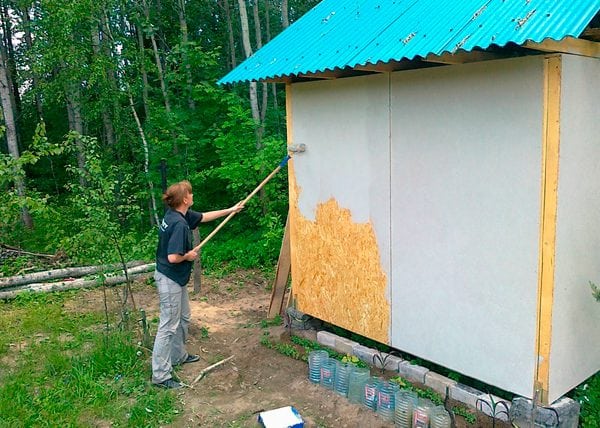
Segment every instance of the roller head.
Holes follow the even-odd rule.
[[[301,144],[292,144],[287,147],[288,152],[295,153],[300,153],[306,151],[306,145],[303,143],[299,143]]]

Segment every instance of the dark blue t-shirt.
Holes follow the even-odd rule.
[[[190,261],[185,261],[178,263],[170,263],[168,260],[168,254],[176,254],[183,255],[193,248],[193,243],[191,233],[191,229],[195,229],[202,220],[202,213],[188,210],[185,216],[179,211],[168,209],[159,227],[159,240],[156,255],[156,269],[163,274],[180,285],[185,286],[189,280],[193,263]]]

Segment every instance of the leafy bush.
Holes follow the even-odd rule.
[[[600,426],[600,373],[597,373],[596,375],[590,378],[585,382],[577,387],[574,392],[574,398],[581,404],[580,425],[584,428],[594,428]]]

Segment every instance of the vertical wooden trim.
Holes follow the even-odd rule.
[[[534,396],[541,404],[548,405],[549,374],[552,326],[552,316],[555,266],[556,226],[560,137],[560,109],[562,57],[558,55],[544,58],[543,119],[541,197],[538,285],[537,326],[536,343],[536,366],[534,382]]]
[[[294,227],[295,221],[292,208],[291,207],[293,203],[292,198],[295,193],[292,188],[293,183],[295,183],[295,175],[293,159],[290,159],[287,164],[288,170],[288,189],[289,199],[288,203],[290,208],[286,225],[289,229],[290,267],[291,283],[287,301],[286,308],[293,304],[293,290],[295,271],[298,267],[293,263],[294,245],[295,238],[294,235]],[[289,146],[293,144],[293,126],[292,103],[292,84],[287,82],[285,86],[286,98],[286,133],[287,145]]]

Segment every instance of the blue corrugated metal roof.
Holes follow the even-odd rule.
[[[492,45],[503,46],[511,42],[520,45],[528,41],[541,42],[545,39],[560,40],[568,36],[578,37],[600,9],[600,0],[324,0],[300,19],[220,80],[220,84],[247,81],[266,80],[388,62],[406,59],[425,58],[428,54],[439,55],[447,52],[453,53],[459,50],[470,51],[476,48],[486,49]]]

